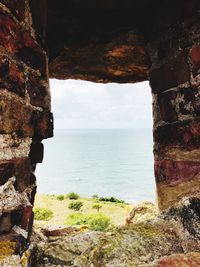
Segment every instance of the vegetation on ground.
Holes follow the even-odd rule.
[[[101,213],[95,214],[89,214],[75,213],[70,215],[69,215],[66,221],[66,224],[73,226],[76,225],[85,225],[90,229],[96,231],[106,231],[110,225],[111,221],[110,217],[107,216]]]
[[[98,200],[100,201],[107,202],[118,203],[125,204],[125,201],[124,200],[120,200],[114,197],[99,197]]]
[[[74,211],[79,211],[83,205],[83,202],[79,201],[72,201],[71,203],[70,201],[68,208],[71,209],[76,210]]]
[[[35,220],[43,220],[47,221],[51,219],[53,217],[53,213],[52,210],[51,210],[47,208],[41,208],[37,207],[35,208],[34,209],[34,216]]]
[[[36,215],[34,223],[39,226],[64,225],[66,225],[66,220],[71,214],[75,214],[79,213],[88,215],[93,214],[97,215],[100,213],[105,215],[109,217],[112,225],[123,225],[125,221],[125,217],[129,214],[133,207],[132,205],[113,202],[104,201],[100,201],[96,198],[83,198],[81,197],[77,200],[71,200],[64,195],[64,200],[61,201],[62,197],[55,195],[44,195],[36,194],[35,203],[35,210],[39,209],[47,209],[52,211],[53,215],[52,217],[48,217],[48,222],[45,215],[45,220],[40,216],[38,216],[38,211]],[[72,201],[81,201],[83,204],[80,211],[76,211],[68,207]],[[101,206],[98,213],[97,204]]]
[[[56,199],[57,197],[57,200],[63,201],[65,198],[65,196],[64,195],[57,195]]]
[[[97,203],[95,203],[92,207],[92,208],[97,210],[99,213],[99,211],[102,207],[103,206]]]
[[[80,198],[80,197],[77,193],[71,192],[67,194],[66,197],[67,198],[71,200],[76,200]]]

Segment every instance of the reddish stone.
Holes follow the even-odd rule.
[[[150,83],[153,93],[157,93],[162,92],[168,89],[176,87],[181,84],[184,83],[190,79],[190,75],[189,66],[186,61],[183,53],[181,53],[175,57],[168,59],[164,64],[157,68],[153,68],[149,73]]]
[[[34,144],[34,141],[31,145],[29,157],[31,161],[31,164],[42,163],[44,154],[44,148],[43,144],[39,142],[35,142]]]
[[[1,45],[5,48],[7,52],[13,55],[19,59],[23,61],[32,68],[39,69],[41,73],[46,74],[46,57],[45,53],[42,48],[37,42],[31,35],[30,31],[28,31],[23,28],[18,24],[17,24],[9,13],[5,13],[2,11],[0,11],[0,35]]]
[[[161,153],[169,149],[170,148],[180,148],[188,150],[199,148],[200,148],[200,120],[198,119],[192,120],[194,121],[189,120],[176,122],[177,123],[166,124],[162,126],[158,126],[154,131],[154,135],[155,149],[156,152],[161,152]]]
[[[175,185],[188,181],[192,180],[199,172],[200,174],[200,162],[188,161],[176,161],[165,159],[161,159],[163,160],[159,160],[155,161],[154,167],[156,180],[158,182],[162,182],[166,183],[170,185]]]
[[[27,230],[27,227],[28,229],[30,223],[32,222],[33,216],[32,206],[27,206],[23,208],[22,218],[21,227],[26,230]]]
[[[190,53],[190,55],[192,63],[194,68],[196,68],[196,69],[200,67],[200,45],[195,45],[191,48]]]
[[[200,253],[190,253],[186,254],[185,253],[181,254],[176,254],[168,256],[166,256],[160,259],[156,265],[158,267],[199,267],[200,265]]]
[[[19,27],[15,22],[12,17],[12,16],[7,13],[0,11],[0,35],[1,45],[10,53],[15,54],[21,46],[21,36],[20,32]]]

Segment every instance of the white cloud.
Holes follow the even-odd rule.
[[[132,128],[152,128],[151,93],[150,87],[147,82],[135,84],[99,84],[82,81],[68,80],[64,81],[56,80],[51,80],[50,84],[52,97],[52,105],[55,121],[55,128]]]

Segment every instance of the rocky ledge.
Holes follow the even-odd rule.
[[[195,267],[200,266],[200,200],[196,198],[185,198],[175,207],[169,209],[161,214],[156,214],[156,209],[154,205],[150,203],[144,203],[134,208],[130,215],[126,220],[126,226],[118,227],[109,232],[98,232],[90,231],[85,227],[66,227],[42,229],[35,229],[32,239],[32,244],[34,248],[32,251],[32,262],[37,267],[121,267],[132,267],[136,266],[145,267]],[[26,266],[26,261],[19,261],[19,265],[16,265],[17,261],[15,256],[5,259],[1,262],[0,266]]]
[[[196,198],[188,198],[182,200],[176,207],[168,210],[160,215],[156,215],[155,208],[152,204],[145,203],[137,207],[132,211],[128,221],[128,225],[117,228],[110,232],[92,232],[84,228],[78,228],[42,229],[39,231],[35,232],[34,239],[37,249],[36,267],[70,266],[79,267],[108,267],[159,266],[171,267],[196,266],[200,266],[200,200]]]

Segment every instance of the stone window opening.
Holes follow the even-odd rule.
[[[122,199],[129,203],[135,204],[145,200],[155,202],[153,162],[152,124],[151,113],[152,115],[151,91],[148,82],[133,84],[97,84],[85,81],[77,81],[75,80],[63,81],[53,79],[50,83],[52,102],[52,109],[54,116],[54,138],[44,141],[45,155],[43,163],[38,165],[36,171],[38,190],[39,193],[54,194],[66,194],[73,191],[85,197],[90,197],[96,194],[100,196],[115,197]]]

